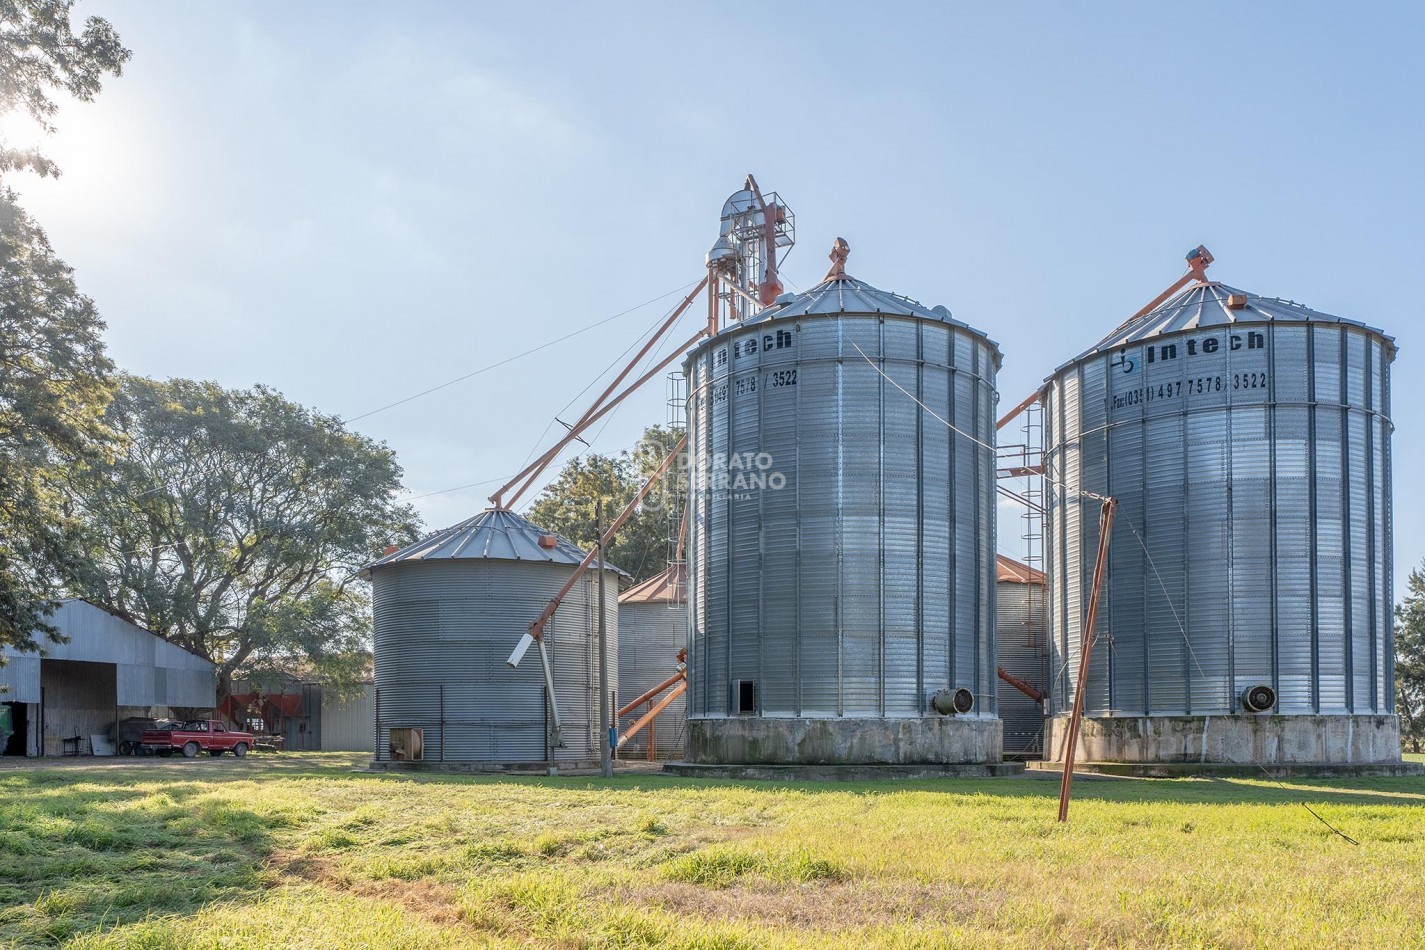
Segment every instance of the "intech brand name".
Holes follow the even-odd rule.
[[[1223,351],[1254,350],[1265,350],[1267,345],[1265,334],[1253,330],[1243,334],[1232,334],[1224,339],[1216,337],[1190,337],[1180,342],[1153,344],[1145,344],[1143,352],[1143,359],[1147,365],[1162,363],[1183,358],[1217,354]],[[1112,365],[1124,374],[1132,374],[1138,367],[1137,361],[1128,355],[1128,351],[1126,347],[1119,352]]]

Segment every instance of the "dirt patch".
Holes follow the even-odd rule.
[[[608,898],[629,904],[655,907],[679,914],[693,915],[711,921],[746,920],[786,927],[834,931],[907,922],[961,920],[994,912],[1005,900],[1002,893],[965,888],[950,884],[925,884],[905,882],[849,881],[788,884],[751,880],[735,886],[718,889],[677,882],[613,889]]]
[[[340,870],[335,860],[329,857],[293,852],[282,852],[272,856],[268,868],[282,875],[293,876],[335,891],[396,905],[430,922],[445,926],[457,926],[475,932],[464,917],[458,904],[454,888],[430,879],[405,880],[395,878],[368,880],[354,878]]]

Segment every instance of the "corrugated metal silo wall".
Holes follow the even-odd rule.
[[[940,415],[987,445],[994,445],[996,351],[985,338],[939,321],[848,314],[820,315],[741,328],[707,343],[690,358],[690,457],[694,470],[690,502],[690,718],[730,715],[734,680],[755,680],[760,715],[809,717],[912,717],[926,714],[926,694],[946,686],[971,688],[978,699],[972,716],[994,717],[995,474],[993,452],[953,433],[878,375],[852,344],[880,363],[884,372]]]
[[[1049,678],[1045,599],[1046,592],[1042,584],[1003,582],[997,584],[996,604],[998,664],[1008,673],[1044,692]],[[1002,680],[998,684],[999,714],[1003,722],[1003,752],[1008,757],[1029,757],[1041,755],[1043,749],[1044,723],[1041,705],[1009,683]]]
[[[505,662],[517,642],[571,574],[573,567],[533,562],[470,559],[399,563],[372,571],[374,609],[377,757],[388,758],[390,728],[424,728],[425,760],[514,763],[545,762],[547,718],[543,677],[537,652],[532,648],[518,669],[509,669]],[[596,601],[595,571],[589,571],[566,597],[546,632],[566,747],[554,750],[556,762],[596,760],[599,751]],[[617,577],[605,571],[605,606],[612,684],[617,684]]]
[[[677,655],[687,642],[687,609],[685,603],[630,603],[619,606],[619,692],[621,704],[629,702],[674,674],[677,668]],[[685,749],[686,731],[686,695],[676,698],[654,721],[654,757],[660,759],[681,758]],[[620,755],[625,758],[642,758],[648,755],[648,726],[623,747]],[[626,726],[649,709],[647,704],[623,721]],[[655,705],[665,693],[654,700]]]
[[[1279,714],[1389,714],[1393,704],[1389,346],[1378,334],[1352,325],[1273,322],[1164,335],[1110,354],[1092,354],[1056,374],[1046,390],[1046,456],[1053,479],[1119,499],[1101,630],[1112,631],[1112,649],[1095,650],[1084,707],[1088,713],[1191,715],[1235,712],[1241,691],[1260,682],[1277,688]],[[1076,499],[1051,484],[1051,513],[1047,520],[1051,615],[1055,708],[1068,711],[1097,539],[1097,502]],[[1213,353],[1201,343],[1216,338]]]

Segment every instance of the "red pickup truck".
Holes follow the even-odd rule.
[[[249,733],[229,730],[222,722],[215,720],[197,720],[184,722],[170,729],[144,730],[141,735],[141,748],[149,753],[168,756],[179,750],[186,757],[196,757],[199,751],[206,751],[212,756],[219,756],[226,751],[232,751],[235,756],[242,757],[253,747],[253,736]]]

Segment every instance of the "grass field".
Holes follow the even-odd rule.
[[[1425,778],[1334,781],[1141,780],[1079,781],[1070,826],[1055,824],[1057,783],[1030,779],[792,786],[666,779],[655,775],[596,779],[401,777],[355,773],[362,756],[325,755],[0,769],[0,944],[93,947],[208,947],[673,946],[677,947],[1282,946],[1425,947]],[[1352,846],[1311,815],[1302,801],[1358,842]]]

